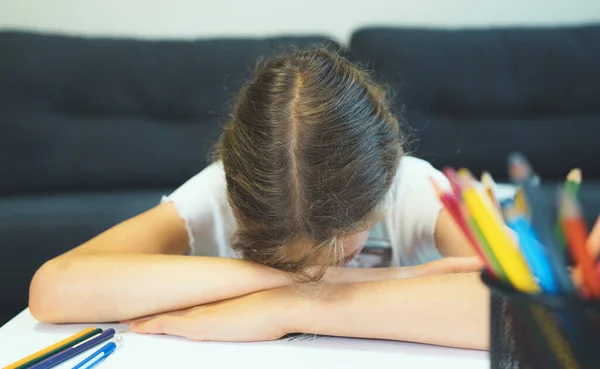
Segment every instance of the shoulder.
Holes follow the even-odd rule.
[[[204,169],[189,179],[172,193],[168,198],[173,201],[182,201],[196,203],[203,203],[215,199],[215,195],[219,199],[226,194],[226,183],[224,171],[221,162],[215,162]]]
[[[446,178],[439,170],[435,168],[428,162],[422,159],[411,156],[404,156],[400,160],[392,188],[392,192],[407,191],[412,192],[425,193],[427,196],[433,192],[430,182],[431,178],[445,188],[450,186]]]
[[[191,254],[210,256],[233,256],[228,247],[228,240],[235,229],[235,221],[227,199],[227,189],[224,169],[221,162],[215,162],[191,178],[163,200],[172,202],[183,220],[189,235]]]

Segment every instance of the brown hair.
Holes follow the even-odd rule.
[[[289,272],[303,281],[315,281],[321,279],[328,265],[340,265],[344,257],[340,237],[367,229],[380,214],[380,207],[392,183],[402,151],[397,120],[390,111],[384,89],[375,84],[369,75],[335,52],[320,48],[295,52],[270,59],[259,65],[234,102],[231,117],[218,144],[218,154],[223,163],[226,176],[228,197],[239,227],[231,245],[247,259]]]

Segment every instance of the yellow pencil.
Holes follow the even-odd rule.
[[[529,207],[525,198],[525,196],[521,187],[518,187],[515,192],[514,199],[515,208],[521,212],[527,214],[529,214]]]
[[[72,341],[76,340],[81,337],[86,335],[95,330],[94,328],[88,328],[78,333],[60,341],[46,348],[32,354],[2,369],[14,369],[25,364],[42,356],[67,344]]]
[[[503,219],[502,209],[501,209],[499,201],[496,194],[496,184],[493,178],[489,172],[483,172],[481,178],[481,183],[485,192],[498,216]]]
[[[537,293],[539,289],[525,261],[513,239],[507,232],[505,227],[500,221],[490,204],[473,185],[472,181],[463,181],[466,185],[463,192],[463,199],[469,211],[489,244],[501,267],[514,287],[521,291],[529,293]]]

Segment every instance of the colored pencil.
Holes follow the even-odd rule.
[[[83,341],[88,338],[101,332],[101,329],[88,328],[80,332],[62,340],[48,347],[34,353],[20,360],[5,367],[4,369],[23,369],[28,368],[36,363],[45,359],[72,346],[73,345]]]
[[[121,336],[117,336],[113,341],[111,341],[94,352],[78,364],[70,369],[89,369],[94,368],[105,360],[112,354],[121,346],[123,341]]]
[[[520,249],[526,261],[533,273],[537,278],[543,290],[547,292],[556,293],[558,288],[552,269],[547,260],[545,248],[540,244],[529,223],[526,219],[526,216],[513,206],[508,206],[504,208],[504,217],[508,226],[516,232],[519,238]]]
[[[531,225],[541,244],[546,247],[548,258],[561,292],[574,294],[576,290],[568,272],[568,266],[565,256],[564,249],[559,246],[555,239],[552,227],[552,210],[549,205],[548,201],[537,184],[534,173],[526,159],[520,154],[516,153],[509,156],[508,164],[509,168],[509,175],[513,181],[521,186],[526,201],[528,205],[531,221]]]
[[[445,167],[444,169],[443,167],[443,173],[447,178],[448,179],[451,186],[452,190],[456,197],[460,199],[461,195],[461,191],[460,186],[457,179],[457,174],[455,170],[453,168],[449,167]]]
[[[487,259],[490,265],[490,269],[493,270],[493,274],[501,281],[508,283],[509,281],[492,251],[491,248],[474,219],[469,215],[465,205],[461,203],[461,208],[469,228],[479,243],[483,252],[487,255]]]
[[[485,238],[488,242],[502,269],[513,286],[520,291],[531,293],[537,293],[539,289],[523,257],[520,253],[516,244],[512,237],[508,234],[504,224],[500,221],[494,210],[476,188],[472,180],[472,176],[466,177],[467,171],[463,171],[463,176],[459,170],[458,174],[463,188],[463,198],[466,205]]]
[[[101,333],[85,341],[72,346],[66,350],[61,352],[42,361],[30,368],[32,369],[47,369],[52,368],[100,344],[101,343],[110,339],[115,335],[115,330],[111,328],[105,330]]]
[[[444,168],[444,173],[448,178],[452,186],[459,205],[460,213],[472,235],[476,240],[480,247],[480,251],[487,256],[487,260],[489,269],[493,276],[506,283],[510,282],[501,267],[489,244],[483,235],[479,227],[469,212],[465,205],[460,199],[462,199],[462,190],[460,182],[458,179],[458,172],[451,167]],[[465,168],[460,170],[462,177],[470,175]]]
[[[461,209],[461,205],[459,201],[453,193],[447,192],[442,189],[433,178],[429,179],[438,197],[446,209],[478,255],[482,260],[487,269],[491,275],[497,278],[498,277],[497,273],[498,267],[494,267],[491,262],[488,254],[482,248],[482,246],[470,229],[463,216]]]
[[[576,168],[568,173],[564,186],[564,191],[575,198],[577,198],[582,179],[582,173],[580,169]],[[567,245],[566,241],[564,228],[559,214],[557,218],[557,223],[554,230],[555,236],[559,244],[566,249]]]
[[[559,190],[559,200],[562,222],[568,247],[575,262],[581,273],[583,284],[592,298],[600,298],[600,280],[596,274],[594,259],[587,249],[586,244],[588,237],[588,232],[577,200],[563,190]]]
[[[575,168],[568,173],[567,178],[565,185],[565,191],[573,197],[577,198],[581,184],[582,180],[582,172],[579,168]]]
[[[489,172],[483,172],[481,176],[481,182],[484,192],[489,199],[493,207],[497,211],[498,216],[502,218],[502,211],[500,205],[499,200],[496,194],[497,193],[496,184],[493,178]]]
[[[515,206],[520,212],[524,213],[528,213],[530,212],[529,207],[525,199],[525,196],[521,187],[518,187],[515,192],[514,198],[514,202]]]

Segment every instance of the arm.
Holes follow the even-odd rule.
[[[30,287],[29,307],[33,316],[40,321],[57,323],[72,322],[105,322],[125,320],[204,304],[287,285],[290,280],[285,273],[262,265],[241,260],[211,257],[184,256],[188,251],[188,237],[184,224],[172,203],[165,203],[114,227],[76,248],[45,263],[35,274]],[[394,268],[357,270],[345,268],[331,268],[324,279],[329,282],[346,282],[388,279],[405,277],[402,271]],[[459,265],[438,265],[432,272],[441,272],[449,268],[463,267]]]
[[[438,250],[442,256],[447,257],[452,256],[463,257],[477,255],[459,227],[446,209],[442,209],[439,214],[435,227],[434,237]]]
[[[390,339],[464,348],[487,349],[489,340],[489,294],[487,289],[480,281],[477,273],[425,277],[391,281],[332,285],[322,290],[317,298],[311,299],[304,298],[302,304],[291,304],[297,307],[291,310],[281,309],[282,313],[291,311],[290,315],[284,318],[286,332],[299,332],[339,336]]]
[[[210,341],[259,341],[277,339],[288,333],[302,333],[409,341],[462,348],[487,349],[489,340],[489,296],[487,288],[480,282],[477,274],[468,273],[397,280],[327,285],[299,288],[293,286],[256,293],[238,298],[176,312],[172,312],[130,323],[131,329],[138,333],[179,335],[193,340]]]
[[[122,223],[80,246],[44,264],[36,273],[31,283],[29,305],[32,315],[40,321],[51,322],[102,322],[122,320],[216,301],[287,284],[287,279],[281,272],[256,264],[239,260],[219,258],[184,256],[188,249],[187,233],[183,223],[172,204],[166,203]]]

